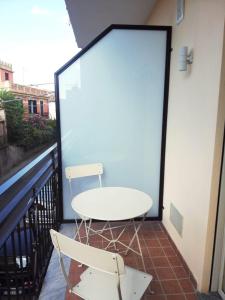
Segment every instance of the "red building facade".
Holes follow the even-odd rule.
[[[29,86],[17,84],[13,82],[13,74],[12,65],[4,62],[0,61],[0,89],[3,89],[12,92],[15,97],[18,101],[22,101],[23,106],[24,110],[24,118],[26,118],[30,115],[37,114],[42,116],[49,119],[49,103],[48,105],[49,100],[52,96],[52,93],[46,90],[36,88]]]

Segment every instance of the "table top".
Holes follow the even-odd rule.
[[[148,212],[152,206],[153,201],[149,195],[141,191],[135,189],[123,187],[105,187],[101,188],[97,188],[88,190],[79,194],[72,199],[71,205],[74,211],[80,215],[93,219],[107,221],[117,221],[131,219],[142,215]]]

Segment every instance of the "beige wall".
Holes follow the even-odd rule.
[[[164,202],[165,208],[163,218],[163,222],[191,270],[198,284],[198,288],[203,291],[207,291],[209,284],[215,219],[220,166],[222,137],[224,122],[224,97],[223,92],[225,85],[222,85],[221,76],[225,12],[225,0],[185,0],[185,16],[183,22],[176,26],[176,0],[158,0],[149,18],[149,25],[173,25],[170,83],[165,171]],[[178,54],[180,46],[187,46],[194,51],[194,62],[187,72],[178,72]],[[184,217],[182,238],[176,231],[170,221],[169,214],[171,201]]]

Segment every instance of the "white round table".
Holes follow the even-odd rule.
[[[74,197],[71,204],[74,211],[80,215],[92,219],[107,221],[118,221],[136,218],[145,214],[149,211],[152,205],[153,201],[149,195],[141,191],[135,189],[123,187],[105,187],[101,188],[97,188],[85,191],[81,193]]]
[[[141,191],[135,189],[123,187],[104,187],[88,190],[81,193],[74,197],[71,204],[74,211],[80,215],[82,219],[79,228],[77,224],[77,232],[80,239],[79,230],[83,222],[85,223],[86,237],[87,238],[86,242],[88,245],[88,237],[90,232],[97,234],[106,240],[108,244],[105,249],[106,251],[112,244],[117,251],[116,244],[117,243],[125,247],[125,256],[130,250],[141,256],[144,270],[146,271],[144,260],[138,235],[138,233],[145,218],[153,203],[151,197],[147,194]],[[121,241],[120,238],[131,220],[134,230],[133,236],[128,245]],[[91,226],[92,219],[106,221],[105,226],[100,230],[94,230]],[[123,220],[130,220],[123,225],[116,227],[111,227],[110,222],[113,221],[121,221]],[[115,238],[113,234],[113,229],[119,228],[123,227],[119,235]],[[131,247],[136,237],[139,252],[135,249]],[[142,220],[137,226],[134,218],[142,216]],[[109,230],[111,235],[111,239],[102,234],[107,230]],[[90,219],[88,227],[86,224],[86,218]]]

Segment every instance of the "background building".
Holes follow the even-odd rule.
[[[24,110],[24,116],[26,119],[29,115],[36,114],[40,115],[46,118],[49,118],[49,101],[53,102],[54,96],[54,92],[29,86],[13,83],[13,75],[12,64],[7,63],[0,60],[0,88],[11,92],[15,95],[16,99],[21,100],[23,104]]]

